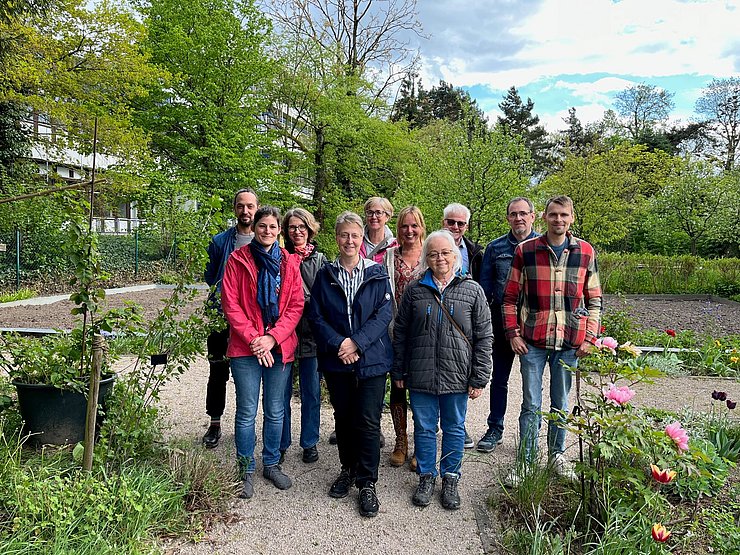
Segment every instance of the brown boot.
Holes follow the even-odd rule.
[[[417,468],[417,460],[414,454],[411,459],[409,465],[409,467],[410,471],[415,472],[416,472]]]
[[[391,403],[390,408],[396,436],[396,440],[394,449],[390,456],[389,462],[391,466],[396,467],[401,466],[406,462],[408,451],[407,422],[407,409],[402,403]]]

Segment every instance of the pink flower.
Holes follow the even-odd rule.
[[[630,401],[635,396],[636,392],[627,386],[618,387],[611,383],[609,385],[609,389],[603,392],[605,398],[617,405],[622,405]]]
[[[616,349],[618,346],[617,340],[611,337],[607,336],[608,337],[598,338],[595,343],[595,346],[599,349],[609,350],[612,354],[616,354]]]
[[[665,433],[676,443],[677,447],[681,450],[688,450],[688,435],[686,431],[682,428],[680,422],[675,422],[665,427]]]

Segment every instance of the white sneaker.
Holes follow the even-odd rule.
[[[568,480],[574,482],[578,480],[578,477],[574,469],[574,465],[566,459],[563,453],[558,453],[551,457],[550,458],[550,463],[555,473]]]
[[[503,483],[504,487],[512,489],[518,487],[521,481],[521,474],[522,470],[515,465],[509,471],[503,478]]]

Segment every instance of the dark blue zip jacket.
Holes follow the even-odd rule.
[[[393,350],[388,331],[392,316],[392,307],[390,283],[385,269],[381,264],[372,263],[365,267],[363,281],[356,294],[353,303],[351,329],[347,309],[347,298],[337,276],[337,270],[332,263],[326,262],[319,271],[311,291],[308,318],[316,341],[319,370],[323,372],[355,372],[358,378],[367,378],[382,375],[389,371],[392,364]],[[356,363],[345,365],[337,355],[340,344],[347,337],[351,338],[359,347],[360,359]]]
[[[237,227],[234,226],[214,236],[208,246],[208,255],[209,259],[204,274],[204,279],[207,284],[212,287],[215,285],[215,290],[210,295],[208,301],[211,304],[221,310],[221,303],[217,299],[216,295],[220,293],[221,289],[221,283],[228,258],[233,251],[236,244],[237,232]]]
[[[498,307],[502,306],[504,289],[512,262],[515,249],[519,243],[511,232],[510,232],[490,242],[486,248],[482,264],[479,282],[485,292],[488,303]],[[524,240],[540,236],[538,232],[532,231]]]

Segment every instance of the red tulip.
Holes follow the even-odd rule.
[[[657,466],[655,464],[651,464],[651,470],[653,478],[660,483],[664,484],[668,484],[674,479],[676,475],[676,471],[666,469],[662,470]]]
[[[652,538],[657,542],[663,543],[669,539],[672,533],[666,529],[661,523],[657,523],[653,525],[651,533],[652,533]]]
[[[676,331],[672,329],[666,329],[665,331],[668,336],[675,338],[676,336]]]

